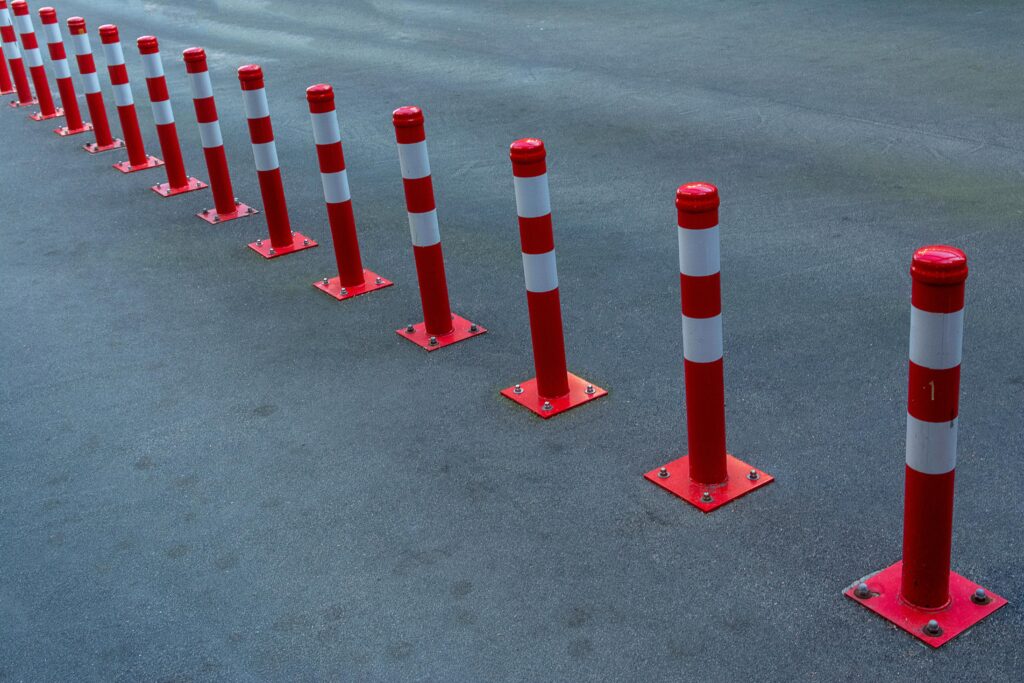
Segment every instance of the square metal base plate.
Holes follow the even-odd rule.
[[[985,602],[975,602],[973,595],[981,586],[954,572],[950,572],[949,582],[950,602],[946,607],[936,610],[926,610],[905,603],[899,596],[902,574],[902,560],[885,569],[860,579],[845,590],[844,594],[929,645],[936,648],[951,640],[1006,604],[1007,600],[986,590]],[[939,623],[940,630],[935,636],[925,632],[925,626],[932,619]],[[867,597],[859,597],[855,591],[860,582],[866,583],[869,591]]]
[[[53,113],[49,115],[44,115],[41,111],[30,114],[29,119],[36,121],[42,121],[62,117],[64,116],[64,109],[58,106]]]
[[[20,102],[16,100],[8,103],[8,106],[12,108],[17,108],[31,106],[38,104],[38,100],[34,96],[30,101],[26,102]]]
[[[319,246],[314,240],[306,237],[298,232],[292,231],[292,244],[279,248],[273,247],[269,239],[261,240],[248,244],[248,247],[252,249],[268,260],[306,249]]]
[[[340,277],[326,278],[313,284],[313,286],[340,301],[352,298],[370,292],[392,286],[392,282],[371,271],[363,269],[364,281],[362,285],[348,286],[343,289],[340,283]]]
[[[169,183],[163,183],[151,187],[151,190],[163,197],[170,197],[190,192],[204,189],[208,187],[206,183],[193,177],[188,176],[186,185],[181,187],[171,187]]]
[[[453,331],[444,335],[437,335],[434,343],[430,343],[432,336],[428,334],[423,322],[412,325],[396,330],[396,333],[428,351],[436,350],[485,333],[486,329],[467,320],[458,315],[452,314]]]
[[[581,405],[607,395],[607,391],[590,383],[571,373],[567,373],[570,392],[566,396],[551,398],[541,397],[538,392],[536,379],[532,378],[520,384],[509,387],[500,391],[501,395],[527,408],[542,418],[547,419]],[[545,403],[549,406],[546,410]]]
[[[54,133],[60,136],[65,136],[76,135],[93,130],[93,125],[87,121],[81,128],[73,130],[70,129],[66,126],[54,129]]]
[[[124,143],[122,139],[115,138],[112,144],[103,146],[99,145],[96,141],[83,145],[83,149],[90,154],[96,154],[117,149],[120,149],[124,147]]]
[[[709,485],[691,480],[689,474],[689,456],[685,456],[644,474],[645,478],[686,501],[706,513],[710,512],[754,490],[775,481],[772,476],[736,458],[730,454],[726,454],[727,464],[727,480],[721,484]],[[756,472],[756,478],[752,478],[751,472]],[[710,494],[710,500],[705,497],[705,493]]]
[[[4,90],[0,90],[0,96],[5,96],[13,94],[16,94],[16,89],[14,88],[10,88],[12,89]]]
[[[196,214],[198,217],[211,224],[218,224],[236,219],[254,215],[260,212],[258,210],[243,203],[235,201],[236,208],[234,212],[227,214],[221,214],[217,212],[215,207]]]
[[[129,160],[115,163],[112,167],[123,173],[127,174],[145,170],[159,167],[164,165],[163,161],[148,154],[146,163],[136,166],[132,166]]]

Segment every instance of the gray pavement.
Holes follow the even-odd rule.
[[[261,207],[234,68],[251,60],[263,64],[293,224],[323,246],[267,263],[243,246],[266,231],[262,217],[211,227],[191,215],[212,203],[208,192],[163,200],[146,189],[163,171],[123,176],[109,168],[119,155],[89,156],[14,110],[0,111],[0,456],[0,681],[303,680],[397,681],[676,680],[1020,681],[1022,675],[1021,454],[1024,392],[1022,229],[1024,14],[1016,3],[876,2],[302,2],[67,0],[56,5],[62,21],[79,12],[88,20],[104,84],[97,26],[119,23],[147,143],[158,153],[134,37],[159,35],[189,172],[207,178],[179,51],[194,44],[207,49],[238,197]],[[961,246],[970,256],[953,566],[1012,603],[937,652],[840,596],[847,583],[900,558],[910,253],[935,241]],[[723,288],[730,451],[778,477],[774,484],[706,517],[642,479],[641,473],[681,454],[685,444],[673,190],[689,179],[715,181],[722,192]],[[611,390],[609,397],[544,423],[496,393],[533,373],[507,143],[528,134],[547,142],[570,370]],[[488,327],[488,335],[428,355],[392,332],[420,316],[390,110],[411,102],[424,108],[454,311]],[[398,283],[389,289],[339,304],[309,286],[334,268],[303,89],[319,80],[334,83],[365,265]]]

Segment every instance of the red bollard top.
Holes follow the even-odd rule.
[[[200,47],[192,47],[183,51],[183,59],[185,63],[187,73],[200,73],[208,70],[207,63],[207,57],[204,49]]]
[[[718,190],[713,184],[700,182],[682,184],[676,191],[677,223],[679,227],[695,229],[702,229],[717,226],[719,221],[718,212],[720,202]]]
[[[261,67],[255,64],[249,64],[239,68],[237,72],[240,83],[243,90],[256,90],[264,88],[264,76]]]
[[[393,111],[393,122],[395,129],[397,142],[401,144],[410,144],[425,141],[424,117],[421,108],[414,106],[403,106]]]
[[[57,15],[56,10],[52,7],[44,7],[38,10],[39,15],[43,24],[53,24],[57,23]]]
[[[525,138],[514,141],[510,146],[510,157],[513,168],[513,175],[519,177],[533,177],[542,175],[546,173],[546,151],[543,141],[537,138]]]
[[[965,282],[968,276],[967,257],[963,251],[954,247],[945,245],[933,245],[920,248],[913,255],[910,271],[912,279],[912,305],[921,310],[939,313],[950,313],[962,310],[964,303]]]
[[[137,45],[141,54],[155,54],[159,52],[159,46],[157,38],[154,36],[142,36],[137,39]]]
[[[99,31],[102,43],[107,44],[119,43],[119,35],[118,26],[111,24],[108,24],[100,26]]]
[[[74,35],[79,35],[84,34],[87,32],[85,19],[81,17],[76,16],[68,19],[67,24],[70,32]]]
[[[23,0],[16,0],[11,3],[11,8],[15,15],[24,16],[29,14],[29,9],[27,3]]]
[[[335,110],[335,96],[332,86],[328,84],[316,84],[306,89],[306,95],[309,107],[311,113],[327,113]]]

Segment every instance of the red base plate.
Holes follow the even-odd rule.
[[[318,246],[316,242],[298,232],[292,231],[292,244],[277,248],[273,247],[269,239],[263,240],[248,244],[248,247],[254,250],[266,259],[270,259],[306,249]]]
[[[187,177],[187,185],[180,187],[171,187],[169,183],[164,183],[153,186],[149,189],[163,197],[170,197],[194,191],[205,189],[209,186],[202,181],[192,177]]]
[[[774,477],[736,458],[730,454],[726,454],[727,466],[727,478],[724,483],[711,485],[694,481],[689,478],[689,456],[685,456],[644,474],[645,478],[686,501],[706,513],[710,512],[754,490],[774,481]],[[757,472],[756,478],[750,478],[751,471]],[[705,493],[710,494],[710,500],[706,500]],[[662,468],[668,476],[662,476]]]
[[[86,122],[81,128],[72,130],[65,126],[54,129],[54,133],[60,136],[67,136],[79,134],[93,130],[93,124]]]
[[[136,166],[132,166],[129,161],[124,161],[114,164],[113,168],[125,174],[132,173],[162,166],[165,165],[163,161],[150,155],[147,155],[147,162]]]
[[[340,301],[352,298],[370,292],[392,286],[392,282],[379,276],[374,272],[364,269],[364,283],[356,286],[346,286],[343,293],[339,277],[329,278],[313,283],[313,286]]]
[[[8,106],[12,108],[18,108],[36,105],[38,104],[38,99],[34,98],[32,100],[24,103],[16,100],[8,103]]]
[[[950,602],[946,607],[935,610],[927,610],[907,604],[899,597],[902,575],[902,560],[885,569],[862,578],[846,589],[844,594],[929,645],[936,648],[951,640],[1006,604],[1007,600],[986,590],[986,600],[981,604],[972,599],[976,590],[983,587],[954,572],[950,572],[949,582]],[[938,621],[940,629],[936,635],[925,633],[925,626],[931,620]],[[869,591],[867,597],[859,597],[856,593],[857,585],[866,583]]]
[[[113,150],[123,148],[124,144],[123,140],[115,138],[113,144],[102,146],[95,142],[88,143],[82,146],[84,150],[91,154],[95,154]]]
[[[547,419],[581,405],[607,395],[607,391],[580,378],[571,373],[567,373],[570,392],[566,395],[554,398],[541,397],[537,390],[537,382],[535,378],[525,381],[521,385],[517,385],[501,390],[500,394],[527,408],[542,418]],[[545,404],[551,406],[545,410]]]
[[[0,90],[0,96],[5,96],[13,94],[16,94],[16,90],[17,89],[14,88],[7,90]]]
[[[236,209],[231,213],[222,214],[217,212],[215,208],[205,210],[196,215],[203,220],[211,224],[217,224],[257,214],[259,211],[252,207],[236,201]]]
[[[64,116],[64,112],[63,108],[57,107],[53,113],[49,115],[45,115],[40,111],[29,115],[30,120],[41,121],[48,120]]]
[[[396,330],[396,333],[428,351],[432,351],[486,333],[486,329],[453,313],[452,317],[453,325],[453,331],[447,334],[434,336],[435,342],[431,343],[432,335],[428,334],[425,327],[425,323],[419,323]]]

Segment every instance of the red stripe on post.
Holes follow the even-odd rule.
[[[958,405],[960,382],[960,366],[939,370],[922,367],[910,361],[909,366],[908,399],[908,411],[910,415],[919,420],[938,423],[951,421],[958,416]]]
[[[152,102],[160,102],[169,100],[169,94],[165,76],[146,79],[149,96]]]
[[[554,249],[552,218],[550,214],[544,216],[532,218],[518,217],[522,253],[531,254],[541,254],[549,252]]]
[[[112,85],[124,85],[129,83],[127,68],[125,64],[118,65],[108,65],[109,74]]]
[[[538,393],[544,398],[554,398],[566,395],[569,389],[559,291],[557,288],[546,292],[534,292],[527,290],[527,298],[530,326]]]
[[[923,474],[906,465],[904,532],[903,541],[903,564],[901,597],[912,605],[932,609],[941,608],[949,602],[948,587],[950,568],[955,470],[939,475]]]
[[[316,150],[321,173],[336,173],[345,170],[345,163],[341,142],[322,145],[316,145]]]
[[[681,310],[683,315],[692,318],[708,318],[722,314],[721,313],[720,272],[707,276],[688,276],[680,273]]]
[[[425,327],[429,334],[438,335],[450,333],[453,328],[450,306],[448,299],[445,269],[441,243],[425,247],[413,246],[421,302],[425,319]]]
[[[208,96],[207,98],[195,99],[193,101],[198,123],[210,123],[218,121],[218,116],[214,98]]]
[[[257,119],[248,119],[248,125],[250,133],[251,142],[254,144],[263,144],[274,141],[274,136],[270,116]]]
[[[421,213],[428,212],[436,208],[432,185],[432,181],[430,176],[414,179],[407,179],[403,178],[403,183],[408,213]]]
[[[686,399],[686,414],[690,478],[695,481],[708,484],[720,483],[726,480],[727,474],[724,393],[724,375],[722,359],[709,363],[695,363],[684,358],[684,375]]]

